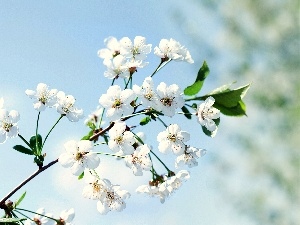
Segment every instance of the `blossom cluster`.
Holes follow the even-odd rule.
[[[53,217],[53,214],[49,213],[45,213],[45,209],[43,208],[39,208],[33,218],[29,219],[27,219],[24,223],[24,225],[33,225],[37,224],[42,225],[70,225],[74,224],[72,222],[75,216],[75,213],[73,208],[69,209],[70,210],[65,210],[61,212],[59,218],[57,219]]]
[[[83,118],[83,111],[82,109],[78,109],[75,105],[75,98],[71,95],[66,95],[63,91],[59,91],[56,89],[49,89],[48,85],[47,85],[43,83],[39,83],[37,86],[36,91],[27,89],[25,92],[27,96],[34,100],[34,101],[33,105],[36,110],[40,112],[45,110],[47,106],[48,107],[55,107],[58,113],[62,115],[67,117],[71,122],[75,122],[79,121],[79,119]]]
[[[198,159],[206,154],[206,150],[191,146],[187,144],[191,137],[190,133],[181,129],[177,123],[166,124],[161,118],[165,116],[171,118],[177,114],[183,113],[185,104],[196,111],[190,114],[196,117],[201,126],[210,132],[212,137],[216,135],[220,111],[213,106],[215,101],[213,97],[209,97],[202,103],[196,106],[190,106],[186,104],[180,87],[176,84],[167,85],[164,81],[155,86],[153,76],[164,66],[171,61],[184,61],[190,63],[194,62],[189,51],[178,42],[173,39],[162,39],[158,46],[154,47],[154,54],[160,58],[159,65],[152,75],[145,78],[141,86],[133,84],[133,74],[137,72],[137,68],[142,68],[148,65],[147,56],[152,51],[152,44],[147,44],[145,37],[136,36],[132,42],[128,37],[123,37],[119,41],[114,37],[109,37],[105,40],[106,48],[98,50],[98,56],[103,59],[103,63],[107,68],[103,76],[113,80],[111,85],[99,99],[99,107],[83,121],[90,129],[89,133],[79,141],[69,140],[64,144],[65,152],[60,154],[58,161],[64,168],[70,168],[72,174],[80,179],[84,177],[86,184],[82,192],[83,197],[96,200],[99,213],[104,215],[111,211],[121,211],[126,208],[125,199],[130,198],[130,193],[119,186],[100,176],[97,172],[100,161],[100,155],[112,156],[124,160],[124,166],[130,168],[134,176],[143,176],[148,173],[152,178],[148,184],[139,186],[136,192],[159,197],[161,204],[182,186],[183,182],[190,178],[190,173],[186,170],[175,171],[180,167],[186,166],[190,168],[198,165]],[[40,113],[48,107],[53,108],[61,115],[60,120],[64,115],[72,122],[76,122],[84,117],[83,110],[76,107],[74,97],[56,89],[51,89],[45,83],[38,83],[36,90],[25,90],[26,95],[34,100],[33,107]],[[8,111],[3,109],[3,99],[0,98],[0,143],[4,143],[8,137],[14,137],[18,135],[32,149],[20,148],[21,152],[31,155],[35,154],[35,160],[42,156],[42,163],[37,163],[40,169],[46,153],[42,154],[42,150],[44,143],[54,127],[50,130],[39,150],[38,120],[33,146],[20,135],[17,123],[21,117],[16,110]],[[146,122],[139,125],[144,125],[153,120],[159,120],[166,128],[155,137],[158,142],[157,147],[146,143],[145,133],[141,132],[134,133],[137,125],[130,126],[127,120],[138,115],[146,115]],[[74,217],[74,210],[64,211],[58,219],[53,219],[52,214],[46,213],[44,209],[40,207],[33,219],[28,219],[24,224],[45,224],[70,225]],[[157,152],[165,154],[171,153],[176,157],[174,165],[175,170],[171,170],[158,156]],[[161,174],[156,171],[153,161],[153,156],[163,165],[167,172]],[[113,83],[119,78],[124,79],[124,87]],[[96,146],[106,146],[101,149],[109,149],[109,152],[101,151],[95,151]],[[104,127],[103,115],[109,122],[108,126]],[[103,137],[104,142],[96,143]]]

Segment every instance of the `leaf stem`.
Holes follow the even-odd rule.
[[[104,155],[117,157],[121,158],[125,158],[125,156],[113,154],[101,152],[95,152],[96,154],[100,154]]]
[[[165,123],[161,118],[157,116],[156,118],[165,126],[166,129],[168,127]]]
[[[40,168],[26,179],[16,187],[9,193],[0,201],[0,209],[4,204],[5,206],[5,201],[11,197],[14,194],[21,188],[35,177],[42,172],[58,162],[58,159],[57,159],[44,166]]]
[[[159,157],[151,150],[149,151],[158,159],[161,164],[162,162],[162,164],[166,169],[169,173],[171,171]]]
[[[35,139],[36,144],[35,142],[36,148],[36,149],[38,152],[38,154],[40,154],[42,150],[43,149],[39,149],[38,142],[38,129],[39,123],[40,113],[42,112],[39,111],[36,124],[36,133],[35,137],[36,141]]]
[[[27,146],[31,149],[32,149],[32,148],[28,142],[22,135],[18,134],[18,135]]]
[[[58,123],[63,117],[65,115],[61,115],[54,125],[52,127],[46,136],[42,145],[42,149],[48,137],[52,131]]]
[[[54,220],[56,222],[57,222],[59,221],[51,217],[47,216],[46,215],[31,211],[32,210],[29,210],[21,208],[16,208],[16,210],[19,210],[28,212],[34,214],[39,215],[43,217],[45,217],[49,219]]]

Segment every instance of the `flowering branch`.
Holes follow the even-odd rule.
[[[58,162],[58,159],[57,159],[55,160],[54,160],[48,164],[40,168],[30,176],[21,183],[16,187],[9,193],[0,201],[0,208],[6,207],[5,206],[5,201],[7,200],[16,192],[26,184],[42,172]]]

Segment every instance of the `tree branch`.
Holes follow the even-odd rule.
[[[7,200],[16,192],[26,184],[39,174],[53,165],[58,162],[58,159],[57,159],[40,168],[25,180],[15,188],[3,198],[0,202],[0,208],[5,208],[5,201]]]

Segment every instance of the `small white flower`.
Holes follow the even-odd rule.
[[[185,144],[184,142],[188,141],[190,139],[190,135],[187,131],[182,131],[180,127],[176,124],[173,124],[168,127],[167,127],[166,131],[160,132],[157,137],[157,140],[159,143],[158,149],[163,153],[167,153],[169,151],[173,151],[173,153],[177,155],[181,155],[184,152],[185,148]]]
[[[44,208],[40,208],[35,212],[39,214],[35,214],[33,218],[31,219],[33,220],[26,220],[24,224],[27,225],[37,225],[35,224],[44,225],[53,225],[53,221],[47,218],[48,217],[41,216],[44,215],[50,217],[52,217],[52,214],[49,213],[45,214],[45,210]]]
[[[151,197],[157,197],[155,196],[159,197],[161,203],[164,203],[166,198],[167,198],[166,192],[162,192],[159,190],[160,184],[158,186],[152,185],[143,185],[139,186],[136,190],[137,193],[144,193],[150,196]]]
[[[57,112],[61,114],[61,115],[65,115],[71,122],[76,122],[80,119],[84,117],[82,108],[81,110],[75,107],[75,98],[71,95],[65,95],[65,93],[61,91],[60,90],[57,94],[57,107],[56,105]]]
[[[127,78],[130,76],[129,67],[127,64],[127,62],[124,56],[120,55],[118,55],[111,60],[106,61],[107,70],[104,72],[104,76],[110,79],[116,79],[120,77],[123,78]]]
[[[82,193],[85,198],[94,199],[101,199],[101,198],[105,193],[108,188],[109,190],[109,186],[107,184],[107,180],[105,179],[100,179],[95,175],[89,174],[91,173],[86,173],[85,176],[86,183],[88,183],[88,185],[84,187],[83,191]]]
[[[127,166],[132,169],[134,175],[138,176],[142,176],[143,174],[143,170],[150,170],[152,163],[149,157],[150,147],[147,145],[143,145],[138,147],[137,148],[132,155],[127,155],[125,158],[126,167]]]
[[[180,88],[175,84],[173,84],[168,87],[167,86],[164,82],[162,82],[158,85],[157,90],[158,98],[160,102],[160,109],[163,114],[167,116],[171,117],[175,115],[175,109],[177,108],[181,108],[185,103],[183,97],[182,97]]]
[[[168,177],[167,181],[165,182],[167,186],[170,193],[170,194],[177,190],[181,187],[183,182],[190,178],[189,172],[185,170],[181,170],[174,176]]]
[[[121,154],[132,154],[134,151],[134,147],[132,146],[135,142],[134,136],[132,132],[128,131],[126,131],[126,126],[125,122],[116,122],[113,127],[109,130],[109,135],[110,139],[108,143],[109,148],[114,152]]]
[[[60,222],[59,225],[72,225],[72,223],[71,223],[73,220],[75,216],[75,212],[73,208],[72,208],[68,210],[63,210],[60,215],[59,222]]]
[[[189,51],[183,46],[178,42],[171,38],[170,40],[164,39],[161,40],[159,44],[159,47],[155,47],[154,50],[154,54],[158,56],[164,60],[164,61],[168,61],[169,59],[177,61],[185,61],[189,63],[194,63],[194,61],[191,56]]]
[[[20,119],[20,115],[19,114],[16,110],[11,110],[9,113],[8,111],[4,109],[0,109],[0,144],[5,142],[6,141],[8,137],[12,138],[17,136],[18,134],[19,129],[18,128],[17,123]]]
[[[195,148],[195,147],[186,146],[186,148],[183,154],[178,156],[176,159],[175,166],[176,168],[180,167],[184,165],[188,165],[189,168],[193,167],[198,165],[197,159],[205,155],[206,154],[206,150],[204,149]]]
[[[213,97],[212,98],[211,96],[207,98],[204,103],[200,104],[197,110],[198,120],[201,125],[206,127],[207,129],[213,133],[212,137],[213,136],[215,135],[217,130],[217,126],[213,120],[214,119],[218,119],[220,116],[220,111],[217,109],[213,107],[212,107],[215,101]]]
[[[109,37],[105,39],[104,42],[106,44],[107,48],[103,49],[101,49],[98,51],[98,55],[99,57],[104,59],[104,62],[113,58],[120,54],[120,48],[121,48],[120,44],[115,37]]]
[[[87,118],[84,122],[85,125],[87,125],[91,123],[92,124],[96,124],[98,123],[100,119],[99,117],[101,117],[104,111],[104,109],[98,106],[96,110],[90,114],[89,114]],[[100,125],[103,125],[104,124],[104,120],[103,122],[102,120]]]
[[[71,167],[71,170],[73,174],[77,176],[81,174],[84,170],[85,168],[94,169],[99,165],[100,161],[99,156],[98,158],[97,154],[92,152],[93,146],[92,142],[91,142],[87,140],[82,140],[78,142],[72,140],[65,143],[64,146],[67,152],[60,155],[58,160],[62,165],[64,167]]]
[[[27,89],[25,92],[31,99],[35,99],[34,104],[34,109],[36,109],[38,111],[44,111],[46,107],[53,107],[56,103],[56,95],[58,91],[57,89],[49,89],[49,88],[46,84],[42,83],[38,83],[36,91],[30,90]]]
[[[130,197],[129,191],[121,190],[119,185],[111,185],[111,184],[107,179],[105,184],[109,187],[108,188],[104,193],[101,198],[97,203],[97,210],[103,215],[107,214],[110,211],[122,211],[125,207],[126,209],[126,204],[123,200]]]
[[[150,53],[152,45],[150,44],[146,44],[146,38],[141,36],[136,36],[134,39],[134,43],[127,37],[122,38],[120,41],[121,47],[120,53],[125,56],[130,58],[134,58],[136,60],[142,60],[146,59],[147,56],[146,55]]]
[[[132,113],[134,109],[130,104],[135,98],[135,96],[134,92],[130,89],[126,89],[122,91],[120,86],[116,85],[112,86],[110,86],[107,91],[107,94],[104,94],[100,97],[99,102],[103,107],[107,108],[107,111],[106,116],[110,118],[112,121],[117,120],[121,118],[121,116],[128,115]]]
[[[159,101],[158,96],[154,90],[154,86],[153,81],[151,77],[146,77],[141,87],[140,87],[136,85],[133,86],[133,90],[140,99],[141,97],[141,100],[142,104],[146,107],[151,107],[159,111],[160,106],[160,102]]]

